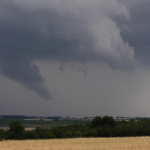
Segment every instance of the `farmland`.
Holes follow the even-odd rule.
[[[126,121],[125,120],[121,121],[115,121],[112,117],[106,116],[102,118],[98,116],[92,120],[92,122],[84,124],[84,123],[68,125],[67,124],[61,124],[57,126],[49,127],[48,125],[45,127],[38,127],[38,126],[31,129],[31,125],[30,128],[26,127],[22,124],[20,120],[15,120],[9,124],[10,129],[8,130],[0,129],[0,140],[26,140],[31,139],[29,140],[50,139],[56,139],[75,138],[79,138],[84,137],[88,138],[93,137],[122,137],[127,137],[150,136],[150,120],[145,118],[144,118],[139,121],[132,120]],[[55,124],[55,121],[40,121],[43,122],[54,122]],[[68,123],[66,122],[62,121],[65,123]]]
[[[50,127],[61,126],[72,125],[76,123],[77,124],[85,124],[90,122],[92,121],[86,120],[55,120],[51,121],[53,120],[47,121],[46,119],[46,121],[43,119],[37,120],[20,119],[20,122],[26,127]],[[11,122],[17,119],[13,118],[3,118],[5,119],[0,118],[0,127],[8,127]]]
[[[12,141],[1,141],[0,144],[0,149],[3,150],[121,150],[149,150],[150,148],[150,137],[127,137],[125,138],[85,138],[65,139],[61,139],[41,140],[30,140],[16,141],[10,140]]]

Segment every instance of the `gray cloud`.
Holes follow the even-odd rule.
[[[64,65],[63,62],[59,68],[59,69],[63,74],[64,70]]]
[[[135,53],[135,57],[138,61],[140,63],[144,65],[149,67],[150,61],[149,57],[150,53],[149,48],[150,50],[150,30],[149,25],[150,27],[150,21],[149,17],[150,11],[149,7],[150,5],[150,1],[148,0],[142,0],[144,1],[139,0],[135,0],[131,1],[129,0],[123,1],[125,0],[119,0],[119,2],[123,3],[128,9],[130,13],[130,22],[123,21],[119,19],[116,20],[117,24],[121,29],[121,34],[124,40],[127,40],[132,47],[134,47]]]
[[[82,70],[79,66],[77,69],[77,70],[82,72],[83,73],[85,74],[83,75],[87,75],[87,68],[83,69]]]
[[[45,99],[50,99],[51,97],[47,89],[44,85],[44,80],[39,73],[39,68],[35,65],[31,66],[28,62],[20,60],[19,62],[15,62],[15,59],[14,61],[7,63],[9,62],[3,63],[5,62],[1,63],[1,73],[2,75],[11,79],[18,82],[29,89],[33,90],[34,92],[38,93],[39,96]]]
[[[106,63],[113,69],[124,69],[129,70],[133,69],[135,63],[134,54],[134,49],[126,42],[121,38],[121,30],[117,25],[113,18],[118,17],[122,20],[129,20],[129,13],[125,6],[115,0],[101,0],[103,1],[77,0],[73,1],[67,0],[38,1],[34,0],[30,1],[10,0],[0,2],[0,31],[1,35],[0,48],[0,61],[1,73],[2,75],[18,82],[29,89],[31,89],[41,97],[45,99],[50,99],[51,97],[49,91],[44,85],[44,81],[40,74],[39,69],[36,65],[30,65],[35,60],[41,60],[50,59],[54,61],[64,62],[77,62],[84,63],[89,62]],[[82,71],[86,74],[86,70]],[[63,70],[62,66],[60,69]]]

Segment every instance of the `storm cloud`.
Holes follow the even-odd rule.
[[[67,62],[75,63],[73,62],[84,63],[90,62],[101,63],[106,63],[111,69],[126,70],[132,70],[136,62],[134,55],[134,48],[130,46],[126,38],[122,38],[121,29],[121,21],[120,22],[120,27],[117,25],[116,18],[123,21],[130,22],[130,17],[129,12],[125,5],[118,1],[114,0],[103,0],[99,1],[95,0],[62,0],[40,1],[34,0],[30,1],[10,0],[0,2],[0,54],[0,72],[3,76],[20,83],[22,85],[30,90],[32,90],[37,94],[44,99],[50,99],[52,98],[49,91],[44,84],[44,80],[40,73],[39,68],[33,62],[37,60],[50,60],[59,62],[63,64]],[[59,68],[63,73],[63,65]]]
[[[149,56],[150,54],[150,50],[149,52],[150,46],[150,30],[149,25],[150,27],[150,21],[149,17],[150,11],[149,7],[150,5],[150,1],[148,0],[142,0],[144,1],[139,0],[135,0],[131,1],[129,0],[123,1],[125,0],[118,0],[127,7],[130,13],[130,21],[128,22],[118,19],[116,19],[117,24],[121,29],[121,34],[124,40],[129,42],[128,43],[133,47],[134,47],[135,53],[135,58],[140,64],[149,68],[150,62]]]

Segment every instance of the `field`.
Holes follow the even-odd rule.
[[[126,138],[84,138],[68,139],[64,139],[44,140],[34,140],[16,141],[1,141],[0,144],[0,150],[150,150],[150,137],[130,137]]]
[[[86,120],[56,120],[52,121],[49,119],[51,121],[48,121],[44,119],[39,120],[35,119],[31,120],[30,118],[29,120],[19,119],[22,124],[26,127],[48,127],[63,126],[77,124],[85,124],[90,122],[92,121]],[[18,119],[14,118],[0,118],[0,127],[8,127],[10,123]]]

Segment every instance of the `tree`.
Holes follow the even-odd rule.
[[[96,116],[92,121],[92,122],[91,126],[95,128],[96,127],[102,126],[102,118],[100,116]]]
[[[116,123],[114,119],[112,118],[114,117],[104,116],[102,119],[102,125],[106,127],[115,127],[116,125]]]
[[[1,129],[0,130],[0,141],[4,139],[5,139],[5,131]]]
[[[25,138],[26,139],[39,139],[39,135],[37,134],[35,130],[31,130],[33,131],[26,131]]]
[[[20,122],[20,120],[15,120],[17,121],[14,121],[9,124],[10,130],[9,131],[12,137],[12,138],[17,139],[23,139],[24,138],[25,128]]]
[[[65,135],[67,138],[71,138],[72,136],[72,131],[71,130],[67,130],[65,133]]]
[[[97,132],[93,129],[91,129],[88,131],[88,135],[86,136],[91,137],[96,137],[97,136]]]

